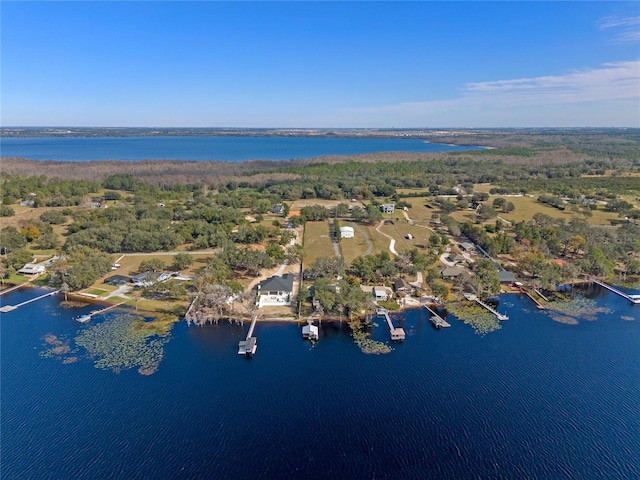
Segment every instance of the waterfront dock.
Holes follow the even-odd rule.
[[[545,309],[545,306],[536,298],[526,289],[524,287],[520,287],[520,292],[524,294],[530,298],[536,305],[538,309]],[[542,295],[538,291],[534,289],[534,291],[540,295],[542,298]]]
[[[314,325],[310,319],[307,325],[303,326],[302,330],[302,334],[303,338],[309,340],[314,341],[318,340],[319,336],[319,327]]]
[[[391,320],[387,310],[384,308],[378,308],[376,311],[376,315],[385,317],[388,327],[390,331],[391,339],[394,341],[404,341],[406,336],[405,332],[403,328],[395,328]]]
[[[627,294],[605,283],[601,282],[594,278],[592,278],[591,281],[596,284],[601,286],[626,299],[633,304],[636,305],[640,304],[640,295],[633,295]]]
[[[245,340],[239,342],[238,347],[238,354],[250,357],[254,355],[257,349],[257,338],[252,335],[254,331],[258,316],[257,314],[254,314]]]
[[[427,305],[423,305],[430,314],[431,314],[430,319],[430,320],[437,329],[449,327],[452,326],[441,317],[433,310]]]
[[[60,292],[57,290],[26,301],[16,305],[5,305],[0,308],[0,312],[5,313],[10,312],[30,303],[34,302],[46,297],[52,296]]]
[[[98,315],[117,307],[127,302],[120,302],[120,303],[109,306],[102,309],[101,310],[93,311],[88,314],[83,315],[75,319],[80,323],[86,323],[91,320],[93,316]]]
[[[506,315],[502,314],[498,312],[482,301],[476,297],[474,299],[477,303],[483,307],[495,316],[498,320],[503,321],[507,320],[510,318]]]

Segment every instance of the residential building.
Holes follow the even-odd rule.
[[[441,274],[442,278],[449,279],[455,278],[463,274],[464,271],[465,270],[459,267],[453,267],[449,266],[447,267],[446,267],[441,270]]]
[[[280,276],[273,276],[261,282],[257,285],[257,294],[256,305],[260,308],[266,306],[282,306],[291,305],[293,291],[294,275],[290,273]]]
[[[414,289],[413,288],[405,279],[400,277],[400,278],[395,279],[394,284],[394,288],[397,293],[405,293],[410,292]]]
[[[395,209],[395,204],[383,204],[380,206],[381,212],[389,214],[394,213]]]
[[[42,264],[37,264],[27,263],[26,265],[17,272],[24,274],[31,275],[40,274],[45,272],[45,268]]]

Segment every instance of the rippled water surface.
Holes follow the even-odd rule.
[[[85,327],[72,319],[90,308],[66,311],[55,297],[45,298],[1,317],[2,478],[128,478],[586,478],[638,478],[640,474],[640,309],[605,291],[599,291],[595,301],[610,310],[594,320],[566,326],[535,310],[529,300],[513,295],[502,297],[500,309],[512,318],[499,330],[483,337],[453,318],[451,328],[437,332],[418,310],[396,320],[407,330],[407,339],[387,355],[363,355],[352,342],[347,325],[323,323],[320,341],[314,346],[302,341],[298,325],[263,323],[257,325],[258,352],[250,361],[237,355],[237,344],[248,327],[228,324],[199,328],[176,325],[157,374],[142,376],[134,369],[117,373],[96,369],[88,358],[66,365],[54,358],[42,358],[43,337],[47,332],[71,341]],[[16,304],[41,293],[33,288],[1,296],[2,304]],[[388,334],[382,321],[373,331],[374,338],[386,341]]]

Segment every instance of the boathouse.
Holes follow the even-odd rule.
[[[303,338],[313,340],[317,340],[319,335],[319,329],[316,325],[308,324],[302,327],[302,334]]]

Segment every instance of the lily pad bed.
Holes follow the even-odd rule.
[[[446,305],[447,310],[454,315],[457,319],[462,321],[466,324],[471,326],[475,333],[482,336],[495,331],[501,328],[500,323],[495,316],[479,305],[468,305],[461,303],[454,303]]]
[[[75,340],[76,345],[85,349],[94,362],[96,368],[117,372],[133,368],[138,368],[138,372],[144,375],[155,373],[163,357],[164,351],[164,345],[168,342],[170,328],[146,328],[153,322],[145,322],[139,317],[125,314],[113,317],[101,323],[92,326],[84,330]]]
[[[391,352],[392,348],[384,342],[376,341],[370,338],[370,333],[365,331],[363,323],[357,320],[349,321],[349,325],[351,329],[354,342],[361,350],[364,354],[386,354]]]
[[[598,314],[604,313],[608,313],[612,310],[604,307],[598,307],[594,300],[579,296],[573,298],[550,301],[545,304],[547,314],[556,322],[572,325],[578,325],[580,320],[587,321],[594,321],[598,319]]]

